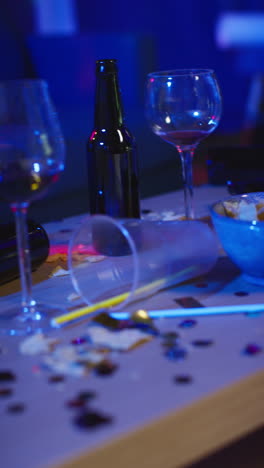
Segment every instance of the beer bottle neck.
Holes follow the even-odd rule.
[[[111,129],[119,127],[123,124],[123,114],[121,98],[118,79],[117,69],[115,61],[111,60],[98,61],[96,71],[96,84],[95,107],[95,112],[94,119],[96,128],[102,128]]]

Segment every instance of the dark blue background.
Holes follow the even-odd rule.
[[[251,51],[223,50],[216,44],[215,33],[217,21],[221,13],[228,11],[263,11],[262,1],[192,0],[142,0],[124,1],[120,0],[98,1],[76,0],[76,33],[72,35],[40,35],[36,29],[33,11],[33,0],[10,0],[0,7],[0,79],[39,77],[46,79],[50,86],[50,91],[59,113],[67,146],[66,169],[60,181],[43,202],[38,202],[36,209],[43,207],[43,218],[54,217],[54,210],[63,216],[67,208],[67,214],[88,208],[85,143],[93,125],[93,103],[95,79],[95,60],[103,58],[118,58],[120,81],[127,123],[138,141],[140,166],[142,175],[142,186],[141,191],[143,196],[175,189],[181,185],[180,163],[174,149],[151,133],[147,126],[144,115],[144,86],[147,73],[159,69],[184,68],[214,68],[223,94],[223,115],[218,129],[199,148],[196,158],[211,145],[237,140],[243,127],[249,88],[254,71],[264,72],[264,54],[262,49]],[[48,204],[56,196],[64,201],[57,204]]]

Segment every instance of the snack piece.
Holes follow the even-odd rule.
[[[57,338],[51,338],[46,336],[42,333],[38,333],[36,334],[26,338],[20,343],[19,348],[19,349],[22,354],[33,355],[50,352],[54,350],[59,341]]]
[[[255,202],[249,201],[245,198],[240,201],[239,202],[235,200],[223,201],[222,205],[219,206],[218,212],[221,214],[225,214],[228,217],[235,219],[246,221],[264,221],[264,201]],[[224,213],[221,211],[221,206],[224,208]]]
[[[68,270],[66,270],[58,265],[57,265],[52,272],[51,272],[49,276],[51,277],[66,276],[70,274]]]
[[[264,202],[259,202],[256,204],[257,214],[257,219],[260,221],[264,221]]]
[[[140,345],[152,340],[153,336],[136,329],[127,329],[121,330],[117,332],[106,329],[103,327],[95,325],[88,327],[87,331],[90,339],[92,343],[98,346],[104,346],[109,349],[119,351],[128,351]]]
[[[249,203],[245,200],[242,200],[239,205],[239,208],[238,219],[246,221],[252,221],[257,219],[257,212],[255,203]]]
[[[239,202],[235,201],[224,201],[223,203],[226,215],[229,217],[236,219],[238,218],[239,206]]]

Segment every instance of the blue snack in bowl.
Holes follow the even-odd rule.
[[[240,269],[246,281],[256,284],[264,285],[264,192],[257,192],[231,196],[216,202],[209,207],[212,220],[215,229],[223,248],[229,257]]]

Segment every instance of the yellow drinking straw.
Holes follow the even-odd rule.
[[[121,303],[127,299],[130,293],[131,292],[126,292],[121,294],[102,301],[96,303],[91,305],[85,306],[81,308],[76,310],[56,317],[51,320],[51,324],[55,327],[77,319],[79,319],[88,315],[92,318],[99,311],[105,309],[115,306]],[[169,278],[157,280],[135,290],[135,295],[147,292],[153,288],[157,288],[161,289],[169,281],[170,283],[181,276],[185,275],[185,274],[195,270],[197,268],[194,266],[190,266],[171,276]]]

